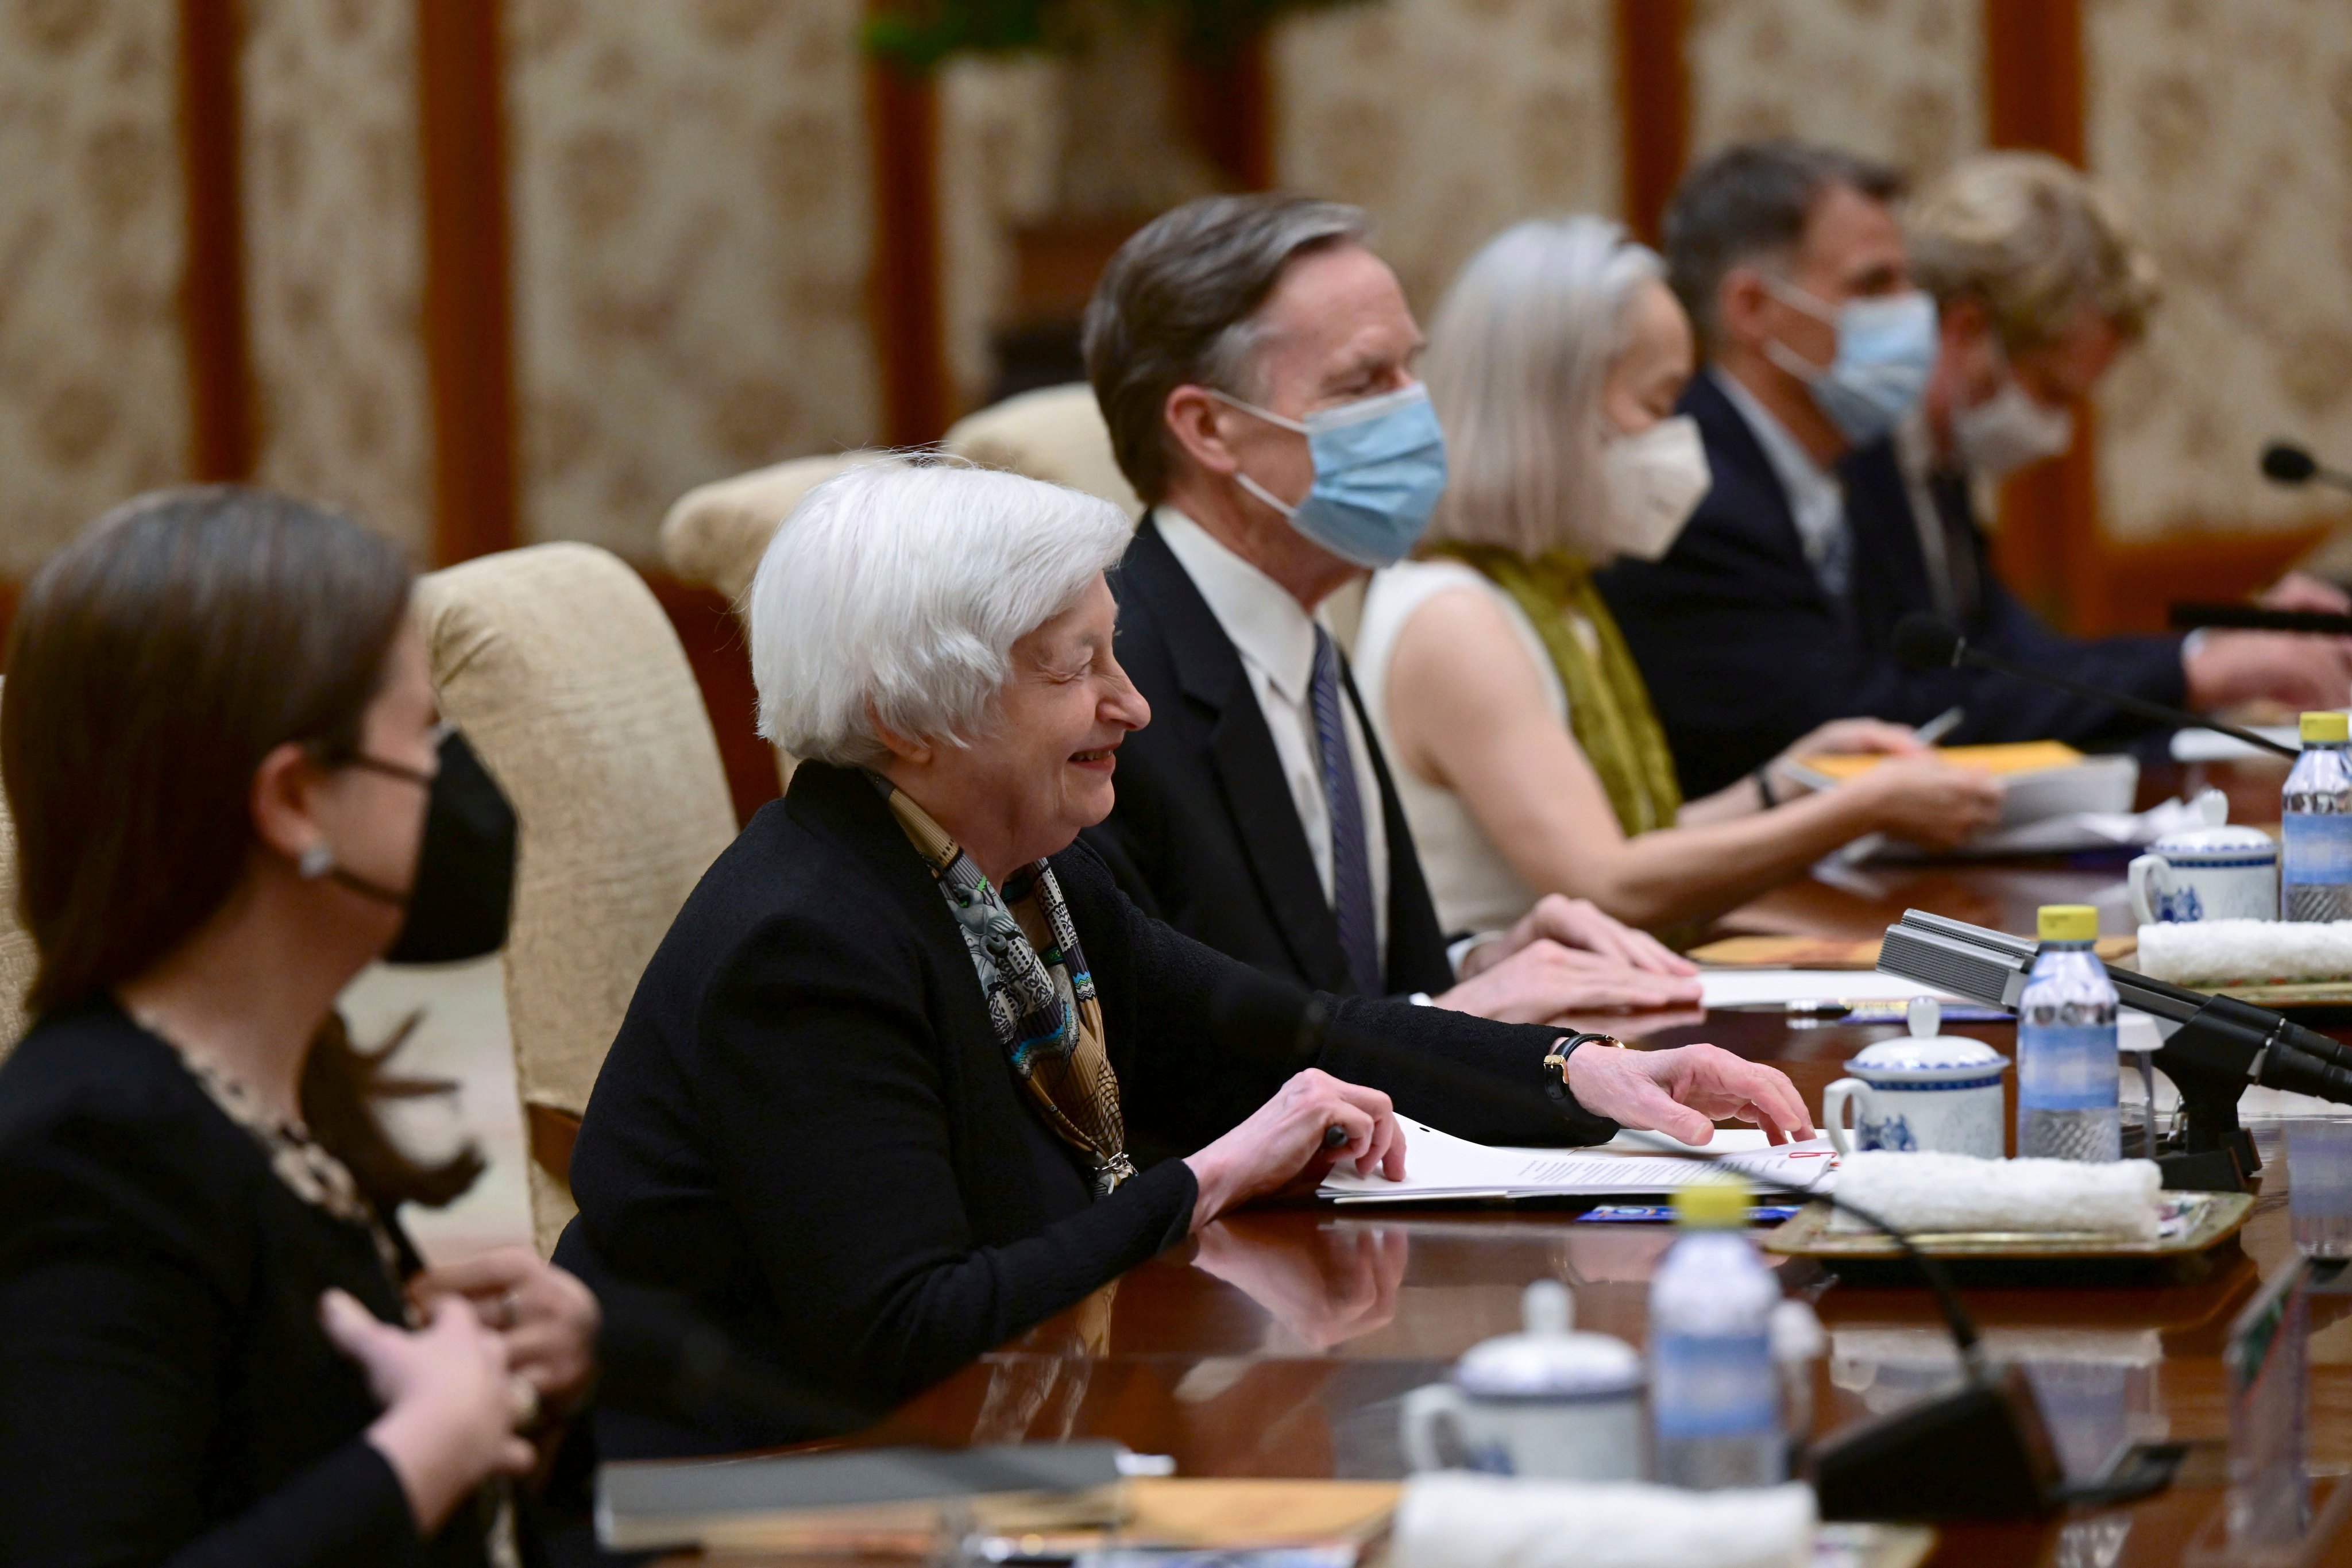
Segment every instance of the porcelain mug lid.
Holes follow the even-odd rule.
[[[2277,844],[2265,831],[2244,825],[2218,825],[2182,829],[2158,838],[2150,847],[2150,852],[2168,860],[2194,862],[2202,859],[2276,858]]]
[[[1490,1339],[1473,1347],[1457,1364],[1454,1380],[1464,1393],[1475,1398],[1574,1401],[1615,1398],[1636,1394],[1643,1384],[1643,1363],[1638,1353],[1623,1341],[1608,1334],[1571,1331],[1572,1298],[1565,1286],[1556,1279],[1539,1279],[1529,1286],[1523,1298],[1524,1332]]]
[[[1940,1003],[1929,996],[1913,999],[1907,1011],[1908,1035],[1874,1043],[1843,1064],[1846,1071],[1867,1079],[1877,1078],[1925,1079],[1978,1075],[2007,1067],[2007,1058],[1986,1042],[1967,1037],[1940,1035]]]

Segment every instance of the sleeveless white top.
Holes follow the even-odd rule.
[[[1448,931],[1495,931],[1508,927],[1531,909],[1538,898],[1495,847],[1461,798],[1450,789],[1424,781],[1406,763],[1395,745],[1388,711],[1387,677],[1396,642],[1412,616],[1433,596],[1461,588],[1485,594],[1500,607],[1538,672],[1556,718],[1565,727],[1569,711],[1568,695],[1534,626],[1510,596],[1476,571],[1456,561],[1404,562],[1371,577],[1352,658],[1353,672],[1391,763],[1394,782],[1443,929]]]

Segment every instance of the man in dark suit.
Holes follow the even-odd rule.
[[[1779,791],[1763,769],[1790,742],[1827,719],[1864,715],[1917,724],[1957,704],[1966,712],[1954,742],[2054,738],[2090,745],[2124,741],[2148,727],[2113,707],[1979,670],[1906,670],[1891,653],[1892,627],[1915,611],[1951,613],[1973,643],[2007,658],[2170,704],[2212,708],[2262,695],[2340,705],[2347,693],[2339,655],[2278,642],[2252,660],[2241,644],[2184,647],[2179,637],[2075,639],[2054,634],[1991,575],[1972,524],[1959,551],[1930,566],[1904,470],[1891,436],[1916,409],[1938,347],[1933,304],[1913,286],[1905,236],[1890,205],[1902,190],[1895,171],[1825,149],[1773,142],[1736,146],[1708,160],[1685,179],[1664,222],[1669,279],[1692,316],[1709,362],[1681,400],[1705,438],[1715,485],[1667,555],[1657,562],[1621,561],[1598,578],[1648,683],[1689,795],[1715,792],[1752,773],[1767,799]],[[1956,574],[1971,585],[1965,607],[1948,593]]]
[[[1386,766],[1340,655],[1313,612],[1335,590],[1411,547],[1444,480],[1442,444],[1411,365],[1422,339],[1392,272],[1363,245],[1364,217],[1354,207],[1285,197],[1214,197],[1165,214],[1129,240],[1107,270],[1087,317],[1087,363],[1122,470],[1150,507],[1113,583],[1121,603],[1117,653],[1155,715],[1122,749],[1113,815],[1085,835],[1139,906],[1194,938],[1266,972],[1342,994],[1414,994],[1490,1017],[1532,1022],[1577,1009],[1689,1004],[1699,994],[1689,965],[1583,902],[1549,898],[1508,933],[1442,932]]]

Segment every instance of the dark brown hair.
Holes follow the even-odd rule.
[[[248,800],[257,767],[276,746],[300,742],[329,764],[352,759],[408,607],[413,575],[396,548],[350,520],[269,492],[236,486],[152,491],[110,512],[41,567],[26,589],[14,621],[0,722],[0,773],[18,831],[21,915],[40,952],[26,1006],[37,1017],[84,1004],[152,969],[220,910],[242,876],[255,837]],[[446,1203],[480,1173],[481,1158],[471,1147],[437,1167],[411,1161],[382,1130],[373,1105],[434,1087],[385,1077],[381,1067],[401,1037],[379,1051],[362,1051],[331,1014],[307,1058],[300,1090],[304,1119],[381,1208],[404,1201]]]
[[[1261,395],[1248,381],[1248,357],[1256,344],[1248,325],[1291,261],[1307,252],[1366,238],[1366,215],[1352,205],[1291,195],[1259,194],[1203,197],[1163,214],[1126,240],[1106,268],[1086,313],[1083,342],[1087,374],[1108,428],[1117,462],[1142,500],[1155,503],[1165,498],[1173,450],[1163,411],[1169,395],[1181,384],[1200,384],[1249,398]]]
[[[1801,244],[1815,205],[1840,184],[1885,205],[1902,195],[1906,181],[1899,169],[1835,149],[1785,139],[1736,143],[1710,156],[1684,176],[1662,220],[1662,237],[1668,280],[1696,328],[1704,347],[1713,350],[1718,335],[1717,295],[1729,270],[1765,256],[1794,251]]]

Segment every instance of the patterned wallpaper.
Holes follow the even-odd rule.
[[[860,59],[854,49],[859,0],[708,0],[651,6],[635,0],[510,0],[509,112],[524,531],[530,538],[582,538],[648,558],[664,509],[691,486],[799,453],[855,446],[873,439],[877,421],[876,376],[864,301],[870,233]]]
[[[1695,0],[1688,48],[1693,105],[1693,150],[1697,156],[1736,141],[1769,135],[1794,135],[1837,144],[1895,163],[1916,174],[1929,174],[1982,143],[1982,16],[1978,0]]]
[[[414,7],[360,0],[246,0],[248,36],[243,63],[246,265],[258,438],[257,478],[262,482],[340,506],[407,543],[422,562],[431,552],[431,445],[426,369],[419,334],[423,264]]]
[[[130,494],[173,479],[184,471],[188,438],[186,374],[177,313],[183,217],[173,119],[176,36],[169,0],[113,5],[55,0],[0,5],[0,573],[19,577],[92,517]]]
[[[2331,498],[2271,487],[2256,474],[2256,454],[2270,437],[2292,436],[2346,462],[2352,452],[2352,10],[2336,0],[2277,0],[2224,5],[2095,0],[2086,6],[2087,149],[2092,166],[2129,203],[2155,249],[2168,288],[2144,348],[2121,363],[2102,399],[2101,494],[2110,532],[2139,538],[2190,525],[2265,525],[2336,510]]]
[[[1016,286],[1013,234],[1017,227],[1053,211],[1066,121],[1060,68],[1049,57],[961,58],[943,70],[939,80],[940,174],[946,359],[960,407],[972,408],[983,402],[995,374],[991,334],[1014,314]]]
[[[1428,313],[1462,262],[1494,233],[1528,216],[1579,211],[1616,212],[1621,202],[1613,33],[1610,0],[1384,0],[1299,17],[1284,25],[1275,47],[1276,163],[1283,185],[1365,205],[1378,224],[1374,243],[1398,270],[1417,310]]]

